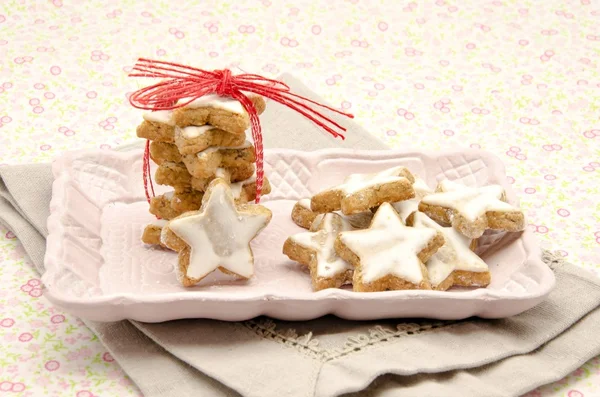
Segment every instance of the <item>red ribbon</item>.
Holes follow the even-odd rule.
[[[148,189],[148,183],[149,181],[152,192],[152,197],[156,196],[155,195],[154,189],[151,176],[150,159],[150,142],[148,139],[146,142],[145,149],[143,157],[143,179],[145,192],[148,203],[150,204],[150,195]]]
[[[353,119],[353,114],[345,113],[291,92],[289,86],[282,82],[270,79],[254,74],[233,75],[229,69],[209,71],[169,62],[140,58],[133,69],[136,73],[130,73],[129,77],[144,77],[159,78],[163,81],[134,92],[129,98],[131,105],[137,108],[154,111],[176,109],[187,105],[202,96],[215,93],[220,96],[227,96],[239,101],[249,116],[256,154],[256,203],[259,203],[263,185],[264,173],[263,166],[264,158],[261,126],[257,112],[252,102],[244,92],[257,94],[280,103],[296,111],[315,123],[333,136],[345,138],[340,132],[346,132],[345,128],[316,110],[311,105],[329,110]],[[147,143],[144,158],[144,185],[148,201],[150,197],[148,189],[148,177],[154,194],[150,173],[149,146]]]

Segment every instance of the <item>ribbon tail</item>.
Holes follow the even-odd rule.
[[[151,175],[150,156],[150,140],[147,140],[146,143],[143,158],[143,181],[146,198],[148,203],[150,204],[151,198],[155,197],[155,193],[154,189]],[[151,191],[152,195],[150,195],[149,186]]]

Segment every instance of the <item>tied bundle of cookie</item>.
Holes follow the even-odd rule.
[[[246,204],[256,199],[256,159],[255,148],[246,133],[250,126],[250,118],[240,102],[232,98],[211,94],[200,97],[185,106],[170,110],[161,110],[145,113],[143,122],[137,127],[137,136],[149,140],[149,151],[151,160],[158,165],[154,177],[156,183],[173,187],[172,191],[150,198],[149,212],[159,219],[146,226],[141,239],[145,244],[159,245],[179,252],[180,259],[178,277],[183,286],[193,286],[217,268],[226,273],[232,273],[245,279],[253,275],[253,259],[248,244],[271,219],[271,212],[263,206]],[[265,100],[261,96],[251,94],[250,99],[259,116],[266,108]],[[263,178],[262,195],[268,194],[271,189],[268,179]]]
[[[233,75],[230,69],[208,70],[172,62],[139,58],[129,76],[156,79],[152,85],[138,89],[129,96],[129,103],[136,108],[150,111],[137,129],[137,135],[147,140],[143,164],[143,182],[150,210],[159,220],[146,226],[142,238],[143,242],[168,248],[178,252],[177,277],[184,286],[193,286],[216,269],[247,279],[254,274],[254,259],[249,243],[270,222],[272,214],[269,209],[258,204],[261,196],[271,192],[269,181],[264,176],[264,158],[260,116],[266,108],[265,97],[301,114],[333,137],[343,137],[344,127],[323,113],[324,110],[347,117],[352,115],[296,94],[283,82],[248,73]],[[154,178],[155,182],[174,188],[169,192],[155,197],[150,170],[150,158],[158,165]],[[248,129],[253,139],[251,143],[245,133]],[[257,204],[249,204],[254,199]]]
[[[448,290],[452,287],[486,287],[492,281],[488,265],[474,252],[479,238],[489,229],[510,232],[522,231],[526,225],[522,210],[507,203],[504,189],[499,184],[474,188],[449,180],[441,180],[434,190],[404,167],[398,166],[373,174],[353,174],[348,176],[342,184],[322,191],[310,198],[301,200],[293,207],[291,216],[294,223],[310,231],[290,236],[284,243],[283,252],[291,259],[308,267],[314,291],[351,284],[355,292],[418,289]]]

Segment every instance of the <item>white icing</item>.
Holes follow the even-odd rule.
[[[414,217],[414,222],[413,226],[416,228],[430,228],[438,231],[442,233],[446,242],[426,263],[431,283],[435,287],[441,283],[455,270],[475,272],[485,272],[489,270],[488,265],[469,248],[471,241],[469,238],[464,236],[452,227],[444,227],[439,225],[425,214],[418,211]]]
[[[306,199],[302,199],[297,202],[298,205],[306,209],[307,209],[311,210],[311,199],[309,198],[304,198]]]
[[[289,237],[296,243],[302,246],[316,251],[317,269],[317,276],[324,278],[332,278],[342,273],[354,268],[338,256],[334,248],[334,243],[339,233],[345,231],[352,229],[349,223],[337,214],[329,213],[322,217],[319,220],[315,219],[313,225],[319,224],[319,230],[312,232],[306,232],[297,234]]]
[[[167,225],[167,221],[162,219],[157,219],[152,222],[151,221],[151,225],[156,226],[162,228]]]
[[[432,194],[427,196],[422,199],[423,203],[454,209],[471,221],[475,220],[489,211],[500,211],[504,212],[511,211],[519,211],[515,207],[501,200],[505,190],[500,185],[493,185],[477,188],[469,187],[447,180],[441,182],[439,186],[442,192]]]
[[[420,201],[421,200],[411,199],[409,200],[393,203],[392,204],[393,207],[398,213],[403,222],[406,222],[406,220],[410,214],[418,210],[418,206]]]
[[[162,227],[160,237],[160,242],[165,245],[166,245],[167,239],[167,235],[169,228],[165,227]]]
[[[418,205],[422,198],[429,194],[433,193],[433,190],[421,179],[415,176],[415,181],[413,184],[413,188],[415,192],[415,198],[407,200],[394,203],[392,205],[398,213],[403,221],[406,222],[407,217],[412,213],[418,210]]]
[[[399,181],[407,178],[398,175],[406,168],[402,166],[398,166],[377,173],[369,174],[352,174],[347,177],[342,184],[332,188],[336,190],[342,190],[347,195],[349,195],[356,192],[376,185]]]
[[[324,213],[320,213],[322,214],[318,214],[313,220],[310,227],[309,228],[310,231],[316,231],[320,225],[323,219],[326,214]],[[340,213],[334,212],[336,214],[342,216]]]
[[[343,243],[359,257],[361,263],[363,283],[371,283],[387,275],[393,275],[415,284],[419,284],[424,280],[420,261],[417,256],[428,244],[431,239],[435,237],[436,233],[433,229],[407,227],[402,222],[393,208],[389,203],[384,203],[378,209],[368,229],[341,233],[340,237]]]
[[[172,117],[173,111],[171,110],[160,110],[156,111],[150,112],[143,114],[144,120],[159,123],[170,125],[175,125]]]
[[[216,147],[210,147],[204,150],[197,153],[197,156],[198,158],[202,158],[207,156],[221,149],[221,147],[214,146]]]
[[[213,146],[206,149],[197,153],[197,158],[202,158],[210,154],[220,150],[229,149],[244,149],[252,146],[252,144],[250,141],[246,140],[242,145],[238,146],[231,147]]]
[[[232,194],[235,199],[239,199],[241,195],[241,192],[243,187],[252,183],[256,181],[256,174],[254,174],[254,175],[247,179],[239,182],[233,183],[230,184]]]
[[[418,177],[415,177],[415,181],[413,184],[413,188],[415,191],[415,195],[419,198],[421,198],[428,194],[433,193],[433,190],[429,187],[425,181]]]
[[[202,278],[219,267],[222,267],[241,276],[248,278],[253,275],[253,259],[249,243],[268,222],[268,216],[264,214],[250,214],[237,211],[234,203],[229,193],[229,187],[224,183],[218,183],[213,188],[208,199],[203,206],[202,213],[173,220],[168,224],[171,230],[191,247],[190,262],[187,272],[187,276],[193,278]]]
[[[215,176],[218,178],[224,179],[224,180],[228,181],[230,177],[230,175],[228,171],[224,168],[219,167],[215,172]]]
[[[236,100],[232,98],[228,97],[223,97],[216,94],[209,94],[196,99],[187,105],[185,106],[189,108],[210,107],[219,108],[225,110],[235,113],[242,114],[245,112],[242,105]]]
[[[203,126],[192,126],[186,127],[181,129],[181,134],[184,138],[191,139],[197,138],[205,134],[216,127],[209,125],[205,125]]]

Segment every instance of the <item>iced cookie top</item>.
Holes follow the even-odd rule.
[[[352,269],[353,267],[337,255],[334,248],[334,244],[339,232],[352,230],[350,224],[338,214],[328,213],[315,219],[313,223],[314,232],[306,232],[297,234],[290,237],[292,241],[302,246],[310,249],[316,251],[317,271],[317,277],[330,278]]]
[[[196,99],[190,103],[185,106],[191,108],[210,107],[217,108],[228,111],[233,113],[242,114],[246,112],[240,102],[230,97],[226,97],[215,94],[209,94]]]
[[[240,102],[230,97],[222,96],[215,94],[209,94],[196,99],[189,103],[183,108],[201,108],[201,107],[221,109],[236,114],[242,114],[246,113]],[[157,110],[159,111],[148,112],[143,115],[144,120],[170,125],[175,125],[173,118],[173,110]]]
[[[445,241],[444,245],[428,260],[427,265],[430,280],[432,285],[436,286],[443,282],[454,270],[458,270],[474,272],[485,272],[489,270],[488,265],[470,249],[471,239],[464,236],[452,227],[443,227],[423,213],[417,211],[412,218],[412,225],[416,228],[428,228],[442,232]]]
[[[388,275],[392,275],[415,284],[420,284],[424,278],[420,261],[417,255],[426,248],[431,240],[438,234],[434,229],[424,228],[414,228],[405,226],[397,213],[389,203],[384,203],[378,209],[368,229],[341,233],[340,238],[342,242],[359,257],[361,265],[363,282],[370,283]]]
[[[253,271],[253,259],[249,244],[259,231],[266,226],[271,216],[263,212],[237,211],[229,186],[222,180],[215,180],[211,185],[203,201],[202,210],[196,214],[174,219],[167,225],[172,231],[189,245],[191,249],[189,266],[187,270],[187,276],[191,278],[201,278],[221,266],[234,273],[246,278],[252,277]]]
[[[330,189],[333,190],[342,190],[347,195],[355,193],[361,190],[382,184],[398,181],[404,178],[413,181],[413,176],[407,168],[402,166],[399,166],[391,168],[375,173],[367,174],[352,174],[347,177],[342,184]]]
[[[310,210],[311,210],[311,200],[310,198],[306,198],[298,201],[297,204],[303,208]]]
[[[433,190],[427,185],[425,181],[415,176],[415,181],[412,186],[415,192],[415,198],[403,201],[392,203],[392,205],[398,213],[403,221],[406,221],[406,218],[412,213],[418,210],[418,205],[422,198],[429,194],[433,193]]]
[[[253,175],[246,179],[238,182],[230,183],[229,182],[232,195],[236,200],[240,198],[242,191],[244,187],[256,182],[256,171],[254,171]],[[230,173],[226,168],[218,167],[215,172],[215,177],[221,179],[225,181],[230,181]]]
[[[421,200],[425,204],[438,206],[453,209],[459,212],[469,220],[474,221],[489,211],[497,211],[502,212],[519,211],[518,209],[502,200],[505,193],[503,188],[498,185],[492,185],[476,188],[470,187],[448,180],[440,182],[436,193],[428,195]]]
[[[256,170],[253,175],[250,177],[242,181],[229,184],[234,198],[239,199],[241,196],[241,194],[243,187],[251,184],[255,182],[256,182]]]
[[[203,126],[189,126],[181,129],[181,132],[182,136],[188,139],[194,139],[206,134],[207,132],[216,128],[217,127],[215,127],[211,125],[205,125]]]
[[[148,112],[143,114],[143,118],[147,121],[170,125],[172,126],[175,125],[173,118],[173,110],[159,110],[158,111]]]
[[[160,219],[154,219],[150,224],[154,226],[162,228],[167,225],[168,222],[166,220]]]

